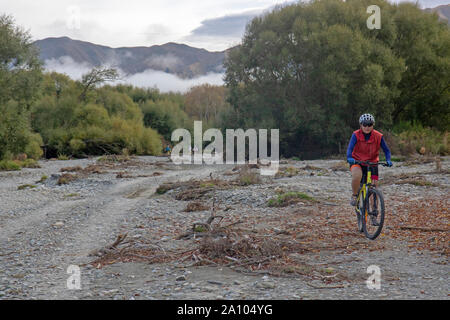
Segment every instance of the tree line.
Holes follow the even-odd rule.
[[[76,157],[123,152],[154,155],[160,154],[165,144],[170,143],[171,133],[178,127],[193,131],[193,120],[203,120],[203,130],[213,127],[221,129],[231,128],[280,129],[280,154],[287,157],[316,158],[345,152],[350,135],[358,126],[359,115],[366,112],[374,114],[377,126],[394,145],[394,152],[413,152],[422,144],[428,144],[434,153],[448,154],[450,59],[450,32],[447,25],[438,21],[438,17],[424,12],[411,3],[392,4],[384,0],[316,0],[311,2],[287,5],[255,18],[247,26],[241,45],[229,50],[225,62],[225,86],[200,85],[185,93],[162,93],[154,88],[139,88],[129,85],[107,83],[118,79],[117,70],[99,67],[93,69],[79,80],[73,80],[62,74],[44,72],[31,36],[6,15],[0,16],[0,159],[13,159],[24,152],[29,158],[52,157],[62,155]],[[375,4],[381,8],[381,29],[370,30],[367,26],[367,7]]]

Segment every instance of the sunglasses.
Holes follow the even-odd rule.
[[[372,127],[373,125],[373,123],[363,123],[362,125],[365,127]]]

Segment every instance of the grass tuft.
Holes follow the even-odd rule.
[[[304,193],[300,192],[289,192],[281,194],[280,194],[275,197],[268,200],[268,206],[271,207],[285,207],[291,204],[299,202],[302,200],[312,201],[315,202],[316,200],[312,197]]]

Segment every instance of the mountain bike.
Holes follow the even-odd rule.
[[[388,164],[384,162],[375,163],[364,161],[356,161],[355,164],[360,164],[368,167],[367,173],[364,174],[362,178],[360,187],[358,191],[357,201],[355,207],[355,211],[357,216],[358,228],[359,231],[364,233],[367,238],[372,240],[376,239],[381,232],[384,222],[385,210],[384,199],[381,191],[375,188],[375,187],[372,183],[372,168],[379,165],[388,166]]]

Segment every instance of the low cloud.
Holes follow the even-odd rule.
[[[180,65],[182,62],[179,58],[171,54],[166,54],[168,55],[153,55],[146,59],[145,63],[149,68],[153,68],[157,67],[162,68],[174,68]]]
[[[46,60],[45,59],[44,66],[45,71],[62,73],[67,75],[71,78],[75,80],[81,80],[83,74],[87,73],[94,67],[87,63],[78,63],[73,60],[70,56],[63,56],[58,59],[54,58]]]
[[[220,85],[224,84],[223,78],[224,74],[222,73],[210,73],[206,75],[190,79],[183,79],[175,75],[160,71],[148,69],[143,72],[130,75],[126,75],[122,70],[118,69],[119,74],[121,74],[121,79],[112,84],[130,84],[137,87],[156,87],[162,92],[170,92],[170,91],[183,93],[188,91],[191,87],[202,84]],[[64,56],[57,59],[49,59],[44,62],[44,66],[45,70],[50,72],[54,71],[59,73],[63,73],[75,80],[81,80],[83,74],[87,73],[94,67],[86,63],[78,63],[68,56]],[[166,56],[161,56],[158,58],[165,59],[165,63],[174,62]]]
[[[149,69],[143,72],[128,76],[122,79],[119,83],[127,83],[139,87],[156,87],[162,92],[168,92],[172,91],[186,93],[191,87],[202,84],[220,85],[224,84],[223,78],[224,74],[222,73],[210,73],[206,75],[190,79],[183,79],[175,75],[159,71]]]

